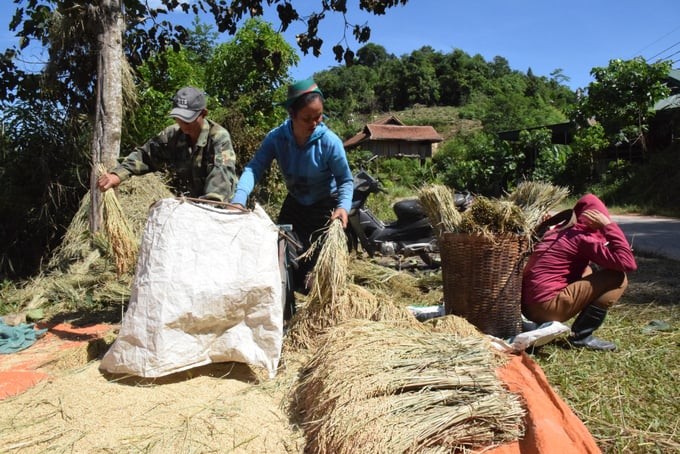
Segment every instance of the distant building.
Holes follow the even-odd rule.
[[[370,151],[375,155],[386,157],[409,157],[423,159],[432,157],[436,152],[438,144],[444,140],[432,126],[406,126],[396,116],[389,116],[365,125],[362,131],[344,142],[344,146],[347,151],[358,148]]]
[[[551,131],[551,143],[556,144],[561,144],[566,145],[570,144],[573,139],[574,134],[576,130],[576,124],[569,122],[561,123],[514,130],[502,131],[497,134],[500,139],[512,142],[518,141],[520,132],[525,130],[530,131],[543,129],[547,129]]]
[[[670,71],[666,81],[667,85],[670,89],[670,95],[656,103],[653,108],[655,111],[655,116],[651,119],[648,137],[648,145],[651,148],[662,149],[672,144],[680,142],[680,70],[674,69]]]

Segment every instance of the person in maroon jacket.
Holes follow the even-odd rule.
[[[638,269],[630,246],[619,226],[611,220],[607,209],[603,202],[593,194],[587,194],[578,200],[573,210],[574,221],[561,228],[550,229],[535,247],[523,271],[522,292],[522,311],[525,317],[537,323],[552,321],[564,322],[576,316],[571,328],[569,343],[573,346],[601,350],[616,350],[614,343],[599,339],[592,335],[603,323],[609,308],[620,299],[628,284],[626,273]]]

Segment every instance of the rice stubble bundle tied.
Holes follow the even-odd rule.
[[[569,195],[568,188],[557,186],[547,182],[527,181],[523,181],[506,197],[508,201],[512,202],[521,208],[524,214],[526,226],[532,231],[540,224],[545,216]]]
[[[102,204],[101,208],[102,222],[102,229],[105,236],[103,243],[106,245],[106,250],[113,260],[119,276],[126,273],[133,268],[136,260],[139,245],[125,214],[119,202],[114,190],[108,190],[102,193]],[[106,170],[101,163],[97,165],[97,171],[98,175],[102,175]]]
[[[308,301],[292,318],[286,339],[286,347],[294,350],[315,348],[319,335],[327,329],[347,320],[356,318],[372,320],[393,320],[406,323],[418,323],[406,308],[397,307],[391,300],[379,299],[368,290],[349,281],[349,267],[350,259],[345,233],[339,220],[335,220],[315,242],[305,254],[311,254],[314,248],[321,248],[318,258],[313,270],[313,282]]]
[[[422,206],[436,231],[439,238],[444,232],[457,230],[462,220],[462,216],[455,206],[455,199],[452,190],[446,186],[438,184],[427,185],[420,189],[418,196]]]
[[[524,412],[519,397],[506,391],[494,371],[502,361],[490,348],[487,340],[476,336],[465,337],[386,323],[351,320],[327,331],[322,343],[301,373],[301,379],[290,395],[306,431],[307,452],[329,453],[422,452],[428,450],[450,452],[472,448],[482,448],[516,439],[521,436]]]

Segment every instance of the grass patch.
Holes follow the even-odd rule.
[[[601,337],[618,343],[618,352],[608,353],[569,349],[559,343],[548,344],[533,354],[534,358],[543,369],[551,384],[584,422],[605,453],[658,453],[680,451],[680,402],[677,398],[680,373],[679,330],[680,312],[678,302],[680,298],[680,262],[647,255],[637,257],[639,270],[629,276],[629,287],[620,304],[612,308],[603,326],[597,333]],[[671,330],[648,333],[644,330],[652,320],[663,320],[671,326]]]

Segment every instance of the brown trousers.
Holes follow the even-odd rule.
[[[602,308],[608,309],[620,299],[628,284],[625,272],[603,269],[586,275],[581,279],[570,284],[551,299],[542,303],[534,304],[522,304],[522,311],[524,316],[533,321],[539,323],[551,321],[565,322],[579,313],[589,304],[593,304]]]

